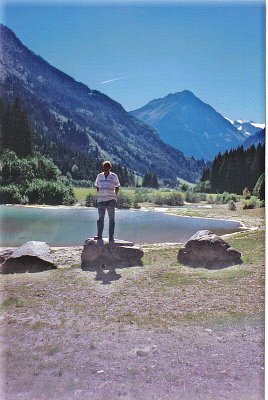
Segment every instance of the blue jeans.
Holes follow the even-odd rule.
[[[104,220],[106,209],[107,209],[109,220],[109,237],[113,237],[114,236],[115,218],[115,210],[116,200],[108,200],[110,201],[98,202],[98,210],[99,218],[97,221],[97,226],[98,236],[102,236],[104,225]]]

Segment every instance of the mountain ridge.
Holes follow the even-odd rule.
[[[173,146],[183,151],[186,155],[207,160],[213,159],[218,153],[240,145],[245,139],[243,135],[230,121],[225,118],[210,105],[205,103],[188,90],[170,94],[161,98],[152,100],[142,107],[129,112],[143,121],[151,124],[159,133],[162,140],[169,144],[173,143]]]
[[[28,113],[36,134],[41,134],[55,142],[63,142],[73,148],[100,159],[108,158],[142,175],[148,171],[154,171],[162,178],[166,179],[179,177],[193,182],[198,180],[202,170],[205,165],[203,161],[196,160],[191,157],[185,157],[181,151],[166,144],[162,141],[154,128],[132,116],[117,102],[97,90],[92,90],[82,83],[76,81],[68,75],[47,63],[42,57],[36,55],[24,45],[9,28],[1,24],[0,28],[2,37],[1,46],[1,87],[4,98],[11,102],[18,96]]]
[[[264,145],[265,143],[265,129],[261,129],[263,130],[260,130],[254,134],[250,136],[244,141],[242,145],[244,149],[247,149],[250,148],[253,144],[256,148],[260,143],[260,145]]]

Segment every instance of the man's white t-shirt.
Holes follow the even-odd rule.
[[[115,187],[119,187],[120,183],[118,177],[115,173],[111,172],[109,172],[109,174],[106,179],[103,171],[102,173],[98,174],[95,182],[95,186],[99,187],[98,197],[97,201],[100,202],[104,201],[115,200],[116,198]]]

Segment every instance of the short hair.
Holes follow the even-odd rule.
[[[103,166],[108,165],[111,169],[112,166],[110,161],[107,160],[103,162],[102,165]]]

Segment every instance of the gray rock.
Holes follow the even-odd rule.
[[[1,253],[0,259],[2,263],[0,266],[0,273],[5,274],[15,273],[32,272],[40,272],[51,269],[56,269],[50,254],[50,248],[48,244],[44,242],[34,241],[29,241],[24,244],[18,248],[10,250],[6,250]]]
[[[96,240],[90,238],[86,240],[81,256],[82,265],[81,266],[83,270],[89,270],[94,271],[101,267],[104,268],[117,268],[137,266],[143,266],[141,259],[143,256],[143,251],[137,247],[136,248],[132,242],[129,242],[115,239],[113,243],[109,243],[108,239]]]
[[[181,249],[179,250],[177,258],[180,263],[196,268],[201,267],[209,269],[218,269],[242,263],[241,257],[241,253],[236,250],[220,237],[213,233],[207,230],[203,230],[195,233]]]

